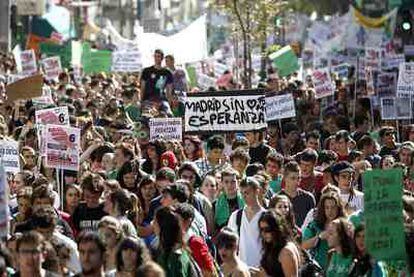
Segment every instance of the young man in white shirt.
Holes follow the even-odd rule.
[[[239,234],[240,239],[239,248],[239,255],[241,260],[251,267],[259,267],[262,254],[261,253],[262,247],[260,237],[260,232],[258,224],[258,221],[261,215],[265,210],[259,203],[259,197],[260,185],[258,181],[250,176],[241,181],[239,186],[246,205],[243,209],[233,212],[228,221],[228,227]]]

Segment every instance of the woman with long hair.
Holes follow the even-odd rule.
[[[126,236],[138,237],[137,232],[135,227],[132,223],[128,218],[128,214],[133,208],[130,196],[128,192],[122,189],[119,189],[107,195],[105,200],[104,207],[104,211],[110,215],[116,218],[121,224],[124,232]]]
[[[79,205],[82,194],[81,188],[78,185],[74,184],[69,184],[65,186],[64,208],[64,212],[66,212],[71,215],[72,215],[76,207]]]
[[[166,272],[167,277],[183,277],[192,276],[192,266],[190,254],[186,249],[183,240],[183,234],[179,216],[174,212],[174,208],[167,206],[168,207],[163,207],[157,210],[153,224],[154,231],[159,239],[159,254],[157,257],[157,261]]]
[[[330,223],[327,232],[327,238],[328,246],[332,249],[332,253],[326,272],[326,277],[348,277],[351,269],[355,253],[355,249],[353,241],[353,225],[344,218],[337,218]]]
[[[204,154],[202,145],[202,141],[196,136],[185,135],[183,140],[184,152],[185,156],[188,161],[195,161],[204,157]]]
[[[145,161],[142,165],[142,170],[146,173],[151,175],[155,175],[155,174],[162,166],[160,163],[160,159],[162,154],[167,151],[167,144],[165,140],[159,139],[157,139],[153,141],[150,141],[146,149],[146,159]]]
[[[273,211],[267,211],[261,214],[259,221],[259,227],[261,235],[263,253],[261,261],[261,271],[265,272],[267,276],[298,276],[299,268],[302,260],[300,252],[291,235],[288,225],[284,220],[283,217],[277,214]]]
[[[105,261],[104,268],[106,273],[110,273],[112,271],[116,270],[117,266],[116,259],[116,251],[117,247],[122,240],[124,236],[121,224],[117,219],[111,216],[106,216],[101,219],[98,225],[98,233],[105,245]]]
[[[126,189],[130,192],[137,194],[138,194],[138,186],[139,182],[147,175],[140,169],[140,165],[138,160],[132,160],[134,161],[129,161],[123,164],[118,173],[117,179],[122,188]]]
[[[141,181],[138,186],[138,191],[137,195],[140,201],[141,207],[143,210],[144,219],[148,216],[150,205],[151,200],[152,200],[159,195],[159,193],[157,189],[155,179],[151,176],[145,176]]]
[[[296,225],[295,217],[294,213],[293,206],[290,200],[286,195],[278,194],[273,197],[269,203],[269,209],[273,210],[278,214],[283,217],[283,218],[288,225],[289,228],[292,233],[293,238],[298,241],[300,241],[301,237],[301,232],[300,228]]]
[[[381,263],[374,260],[372,256],[368,253],[365,244],[365,225],[360,223],[355,229],[354,233],[355,255],[352,267],[351,268],[349,276],[351,277],[364,276],[385,276],[384,268],[383,268]]]
[[[302,236],[302,248],[309,250],[314,259],[318,262],[321,267],[326,269],[328,260],[328,252],[329,248],[327,242],[327,230],[330,223],[334,220],[345,215],[344,209],[337,193],[333,192],[330,192],[322,195],[317,207],[316,216],[303,231]]]
[[[137,270],[141,265],[145,264],[151,260],[150,254],[148,249],[143,241],[135,238],[129,237],[125,237],[120,243],[117,249],[116,254],[116,260],[117,270],[116,277],[133,277],[137,276]]]

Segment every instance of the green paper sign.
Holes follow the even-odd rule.
[[[365,237],[365,241],[368,251],[375,259],[384,261],[399,260],[405,260],[406,255],[403,219],[402,190],[402,169],[391,169],[389,170],[374,170],[365,172],[363,176],[364,188],[364,207],[366,230]]]
[[[197,79],[196,70],[194,66],[187,66],[186,68],[189,79],[189,84],[191,88],[196,87],[197,85]]]
[[[284,77],[289,75],[299,70],[300,66],[299,67],[298,59],[296,55],[292,49],[291,46],[285,46],[279,50],[269,55],[269,57],[272,61],[273,66],[278,70],[278,73],[279,77]]]
[[[107,50],[95,50],[90,48],[89,44],[85,43],[83,45],[82,62],[84,73],[88,74],[104,72],[110,72],[112,63],[112,52]]]

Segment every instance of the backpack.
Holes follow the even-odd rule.
[[[303,263],[299,268],[298,276],[309,277],[321,277],[325,276],[324,269],[320,266],[318,262],[312,258],[308,251],[304,250],[301,250],[303,259],[304,259]]]

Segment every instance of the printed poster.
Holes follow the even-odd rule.
[[[149,123],[150,131],[150,140],[153,140],[161,138],[168,141],[171,140],[175,140],[182,141],[182,118],[151,118]]]

